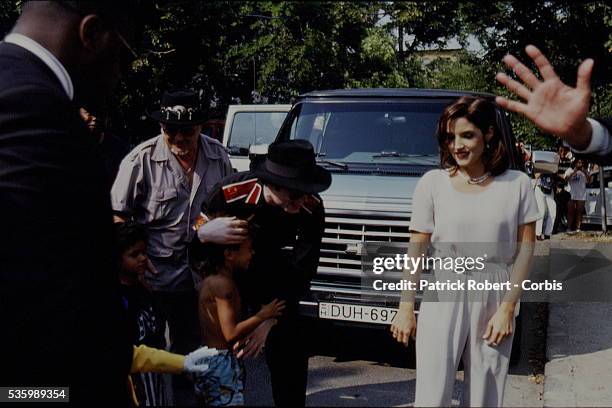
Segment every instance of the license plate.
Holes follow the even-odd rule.
[[[349,321],[383,324],[391,324],[394,318],[397,313],[397,309],[384,307],[355,305],[351,304],[329,303],[321,302],[319,305],[319,318],[326,319]]]

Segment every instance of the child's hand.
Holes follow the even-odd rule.
[[[274,299],[273,301],[268,304],[262,306],[260,310],[257,314],[263,320],[265,320],[279,316],[285,308],[285,301],[283,300]]]
[[[240,342],[237,342],[234,346],[234,352],[237,358],[256,358],[263,350],[269,333],[272,327],[277,323],[277,319],[268,319],[261,323],[247,338]]]

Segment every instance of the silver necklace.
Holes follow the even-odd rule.
[[[487,172],[481,176],[476,178],[472,178],[469,176],[465,174],[460,170],[459,169],[459,174],[468,182],[466,183],[474,185],[476,184],[480,184],[489,178],[491,174],[490,172]]]

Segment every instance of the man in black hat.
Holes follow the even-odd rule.
[[[243,300],[254,310],[276,298],[287,301],[285,312],[278,320],[272,319],[265,322],[244,342],[241,354],[247,356],[259,354],[265,343],[265,352],[271,375],[273,396],[276,406],[305,406],[308,361],[306,351],[306,333],[298,313],[299,301],[308,290],[310,282],[317,270],[322,236],[324,229],[324,207],[318,193],[327,189],[331,183],[331,176],[329,172],[316,164],[313,146],[308,142],[301,139],[285,142],[277,142],[270,145],[267,158],[257,163],[251,171],[238,173],[224,179],[214,189],[205,202],[202,211],[206,218],[198,230],[198,237],[192,244],[193,253],[198,254],[197,248],[200,242],[215,242],[221,244],[237,243],[246,238],[246,222],[226,217],[234,216],[254,224],[257,232],[253,245],[255,254],[249,270],[241,276],[236,276]]]
[[[215,184],[233,171],[224,148],[218,141],[201,134],[201,124],[207,119],[199,107],[199,98],[195,92],[188,90],[174,90],[163,94],[160,109],[149,115],[161,125],[161,134],[144,142],[132,150],[121,163],[117,177],[111,191],[111,200],[116,222],[121,222],[131,217],[145,226],[148,232],[148,255],[157,272],[146,274],[147,283],[151,286],[154,298],[164,313],[170,329],[171,349],[175,353],[185,354],[199,345],[199,324],[197,316],[197,297],[192,276],[187,260],[187,244],[194,235],[193,226],[199,214],[203,201]],[[185,393],[177,389],[178,378],[175,382],[175,403],[185,405],[194,401],[180,399]]]

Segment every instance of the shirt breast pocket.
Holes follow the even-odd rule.
[[[167,187],[154,190],[152,192],[147,205],[147,221],[150,222],[162,219],[166,217],[171,213],[173,204],[177,201],[178,195],[176,188],[172,187]]]

